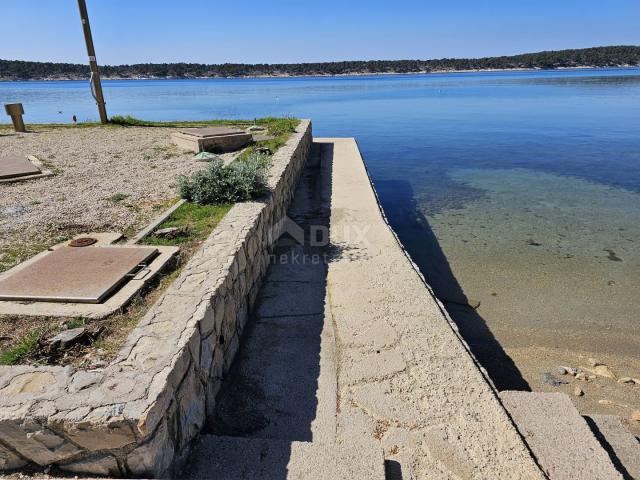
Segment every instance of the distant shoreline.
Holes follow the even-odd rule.
[[[101,77],[107,80],[154,80],[256,78],[353,77],[362,76],[446,74],[477,72],[528,71],[603,68],[620,68],[640,66],[640,45],[618,45],[528,53],[516,55],[478,58],[446,58],[422,60],[416,59],[394,60],[356,60],[292,63],[258,63],[254,64],[236,63],[209,64],[180,62],[166,63],[144,63],[113,65],[104,64],[99,66]],[[89,79],[90,72],[87,64],[0,59],[0,80],[5,81],[61,81],[65,80],[80,81]]]
[[[545,72],[587,70],[622,70],[639,69],[640,65],[628,65],[604,67],[583,65],[585,66],[563,67],[551,68],[547,69],[541,68],[510,68],[488,69],[449,69],[425,71],[407,72],[356,72],[333,74],[314,73],[306,75],[278,74],[225,76],[147,76],[125,77],[101,76],[102,81],[143,80],[174,80],[239,79],[297,78],[332,77],[394,76],[399,76],[474,73],[519,72]],[[89,76],[47,76],[49,77],[22,79],[0,78],[0,83],[19,82],[73,81],[89,81]]]

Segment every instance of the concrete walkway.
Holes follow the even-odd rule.
[[[189,462],[190,478],[357,479],[539,479],[544,478],[492,389],[440,307],[404,253],[380,212],[354,139],[318,139],[289,213],[294,223],[280,242],[235,362],[219,396],[215,416],[210,421],[208,435],[202,436]],[[303,246],[294,237],[300,240],[295,224],[304,232]]]
[[[335,327],[338,356],[338,396],[337,439],[344,442],[357,438],[376,438],[383,447],[388,470],[393,469],[397,478],[434,479],[538,479],[544,477],[500,403],[496,394],[474,360],[440,305],[406,256],[380,211],[356,143],[353,139],[316,139],[322,146],[324,155],[333,157],[330,229],[330,244],[335,254],[328,265],[327,284],[328,303]]]
[[[344,445],[336,442],[336,345],[332,321],[327,317],[326,300],[327,245],[321,238],[329,223],[330,205],[330,163],[321,162],[320,148],[315,145],[312,157],[305,169],[288,214],[291,221],[285,226],[288,232],[280,238],[257,302],[257,307],[251,316],[239,352],[218,396],[215,415],[209,420],[208,435],[204,435],[197,444],[188,463],[187,478],[210,479],[284,479],[311,480],[315,479],[384,480],[384,461],[381,448],[373,438]],[[313,233],[319,234],[319,241],[310,242]]]

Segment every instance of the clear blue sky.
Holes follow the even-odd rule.
[[[472,57],[520,53],[544,50],[620,44],[640,44],[640,0],[314,0],[87,0],[99,64],[115,64],[144,62],[259,63],[302,62],[366,59],[424,59],[446,57]],[[0,58],[84,63],[86,59],[76,0],[2,0],[2,18],[0,29]]]

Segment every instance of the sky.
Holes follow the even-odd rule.
[[[611,45],[640,45],[640,0],[634,0],[263,0],[87,0],[98,63],[108,65],[152,62],[243,63],[290,63],[349,60],[420,59],[506,55],[546,50]],[[5,59],[86,63],[86,54],[76,0],[2,0],[2,18],[0,32],[0,58]]]

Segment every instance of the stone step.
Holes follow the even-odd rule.
[[[499,393],[503,403],[543,470],[551,480],[585,479],[594,480],[604,480],[623,479],[622,475],[615,467],[606,451],[602,447],[592,432],[584,418],[580,415],[568,396],[562,393],[549,393],[506,391]]]
[[[628,431],[617,416],[613,415],[590,415],[584,417],[605,450],[608,452],[613,462],[626,479],[640,479],[640,443],[636,437]]]
[[[313,442],[295,442],[278,440],[205,435],[200,438],[193,450],[184,478],[192,479],[239,480],[243,479],[278,480],[342,480],[385,480],[383,451],[373,443],[365,445],[359,444],[325,444]]]

